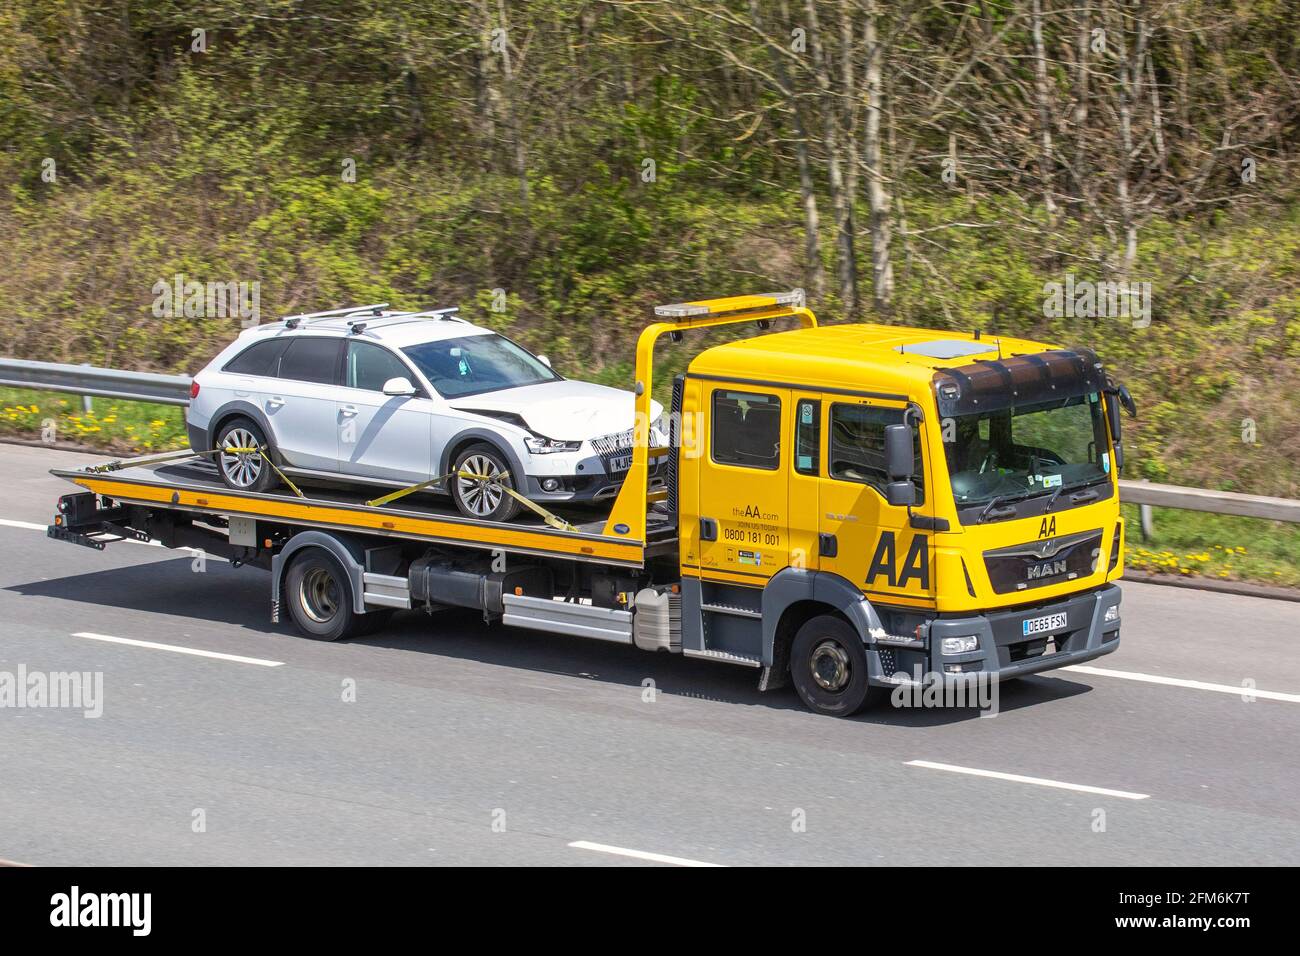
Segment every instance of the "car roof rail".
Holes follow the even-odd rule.
[[[294,329],[303,324],[326,319],[362,313],[370,313],[377,316],[388,307],[389,303],[377,304],[351,307],[312,313],[307,313],[284,317],[285,328]]]
[[[459,306],[441,309],[384,314],[372,316],[357,316],[346,321],[351,333],[356,334],[368,328],[375,327],[385,328],[394,325],[426,319],[466,322],[457,315]]]

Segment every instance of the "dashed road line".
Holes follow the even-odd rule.
[[[70,635],[76,637],[148,649],[159,650],[188,655],[267,667],[283,666],[284,662],[220,653],[182,646],[118,637],[90,632],[77,632]]]
[[[1014,782],[1133,800],[1148,799],[1150,795],[1141,793],[1077,784],[997,771],[986,770],[921,760],[912,760],[905,763],[910,766]]]
[[[1134,672],[1115,670],[1084,665],[1068,665],[1061,670],[1184,688],[1229,694],[1240,697],[1250,696],[1255,698],[1300,703],[1300,694],[1262,690],[1242,685],[1222,684]]]
[[[585,841],[575,841],[568,843],[569,847],[621,856],[648,861],[687,867],[720,867],[724,865],[673,856]]]

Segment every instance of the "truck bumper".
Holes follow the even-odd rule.
[[[928,669],[931,673],[954,676],[977,673],[999,681],[1091,660],[1118,649],[1121,623],[1118,615],[1121,593],[1116,585],[1108,584],[1097,589],[1063,599],[967,617],[933,619],[928,628]],[[969,653],[943,654],[944,638],[977,637],[979,646]],[[1043,618],[1054,619],[1048,630],[1037,630],[1033,622]]]

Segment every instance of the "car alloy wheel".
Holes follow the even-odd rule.
[[[456,480],[460,499],[475,516],[484,517],[493,514],[498,508],[505,493],[502,489],[500,482],[501,471],[495,462],[484,455],[476,454],[466,458],[463,462]]]
[[[263,468],[263,460],[260,453],[246,451],[228,452],[224,449],[245,449],[258,447],[258,439],[246,429],[236,427],[226,434],[220,459],[221,469],[229,484],[239,488],[249,488],[256,484]]]

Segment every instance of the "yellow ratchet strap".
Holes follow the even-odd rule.
[[[502,482],[510,477],[508,471],[503,471],[493,482],[503,491],[540,516],[547,525],[558,530],[567,531],[578,531],[576,527],[524,496]],[[367,506],[378,507],[437,484],[452,477],[483,481],[484,477],[470,472],[460,471],[438,476],[366,502]]]

